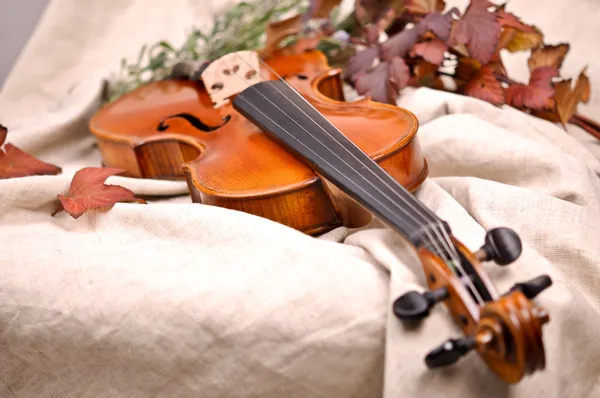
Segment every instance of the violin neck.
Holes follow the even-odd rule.
[[[418,247],[427,242],[427,237],[433,229],[442,227],[449,233],[448,225],[437,217],[382,168],[335,127],[299,94],[283,80],[260,82],[242,91],[233,101],[234,108],[257,126],[277,139],[319,173],[367,209]]]

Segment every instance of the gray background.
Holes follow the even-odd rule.
[[[0,91],[23,47],[27,42],[46,6],[49,0],[0,0]]]

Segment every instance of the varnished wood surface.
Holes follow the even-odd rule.
[[[453,239],[454,244],[471,264],[491,295],[491,300],[484,303],[478,303],[469,292],[465,283],[438,257],[425,249],[420,249],[418,253],[431,291],[445,286],[448,290],[448,297],[444,303],[456,323],[462,330],[465,336],[475,336],[476,349],[491,370],[504,380],[513,384],[518,382],[525,376],[545,367],[545,353],[542,338],[542,325],[548,321],[548,317],[544,310],[536,306],[519,291],[515,291],[500,296],[473,254],[457,240]]]
[[[184,80],[165,80],[144,86],[124,96],[100,110],[90,122],[90,129],[96,137],[106,166],[124,168],[131,177],[177,179],[186,178],[193,201],[235,209],[271,219],[307,233],[319,233],[343,224],[356,224],[358,220],[367,221],[367,215],[348,214],[348,209],[360,211],[343,193],[332,194],[323,180],[310,168],[240,114],[229,104],[215,109],[207,92],[199,82]],[[335,126],[409,190],[415,190],[427,176],[427,166],[416,135],[418,124],[414,115],[403,109],[366,100],[349,103],[344,101],[340,71],[330,69],[323,54],[316,50],[299,54],[281,55],[265,60],[269,67],[262,65],[261,74],[265,79],[277,79],[271,70],[283,77]],[[156,128],[166,116],[185,112],[193,115],[209,126],[223,126],[210,132],[200,131],[183,119],[167,119],[168,130],[160,132]]]

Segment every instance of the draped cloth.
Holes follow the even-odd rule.
[[[500,225],[514,228],[523,239],[523,255],[508,268],[485,264],[499,291],[544,273],[553,277],[554,284],[535,300],[550,312],[551,320],[544,328],[547,368],[513,387],[491,374],[476,354],[468,355],[452,368],[428,371],[422,359],[429,350],[460,333],[443,306],[436,307],[419,328],[404,328],[391,313],[391,302],[408,290],[424,291],[426,285],[414,250],[394,232],[376,222],[362,229],[338,228],[320,237],[310,237],[271,221],[236,211],[191,203],[185,183],[112,177],[107,181],[153,197],[147,205],[120,203],[108,211],[91,211],[75,220],[63,212],[51,217],[57,194],[67,192],[72,175],[82,167],[100,165],[101,157],[86,123],[97,108],[105,77],[118,67],[121,57],[134,58],[142,45],[164,39],[181,44],[188,26],[209,26],[213,14],[229,4],[221,1],[53,0],[0,94],[0,122],[10,128],[8,141],[43,160],[63,167],[63,174],[0,180],[0,397],[317,397],[321,398],[410,397],[600,397],[600,338],[600,248],[598,244],[600,195],[598,147],[595,141],[571,126],[569,131],[511,108],[493,106],[482,101],[423,88],[404,91],[397,103],[414,113],[420,121],[419,137],[430,167],[430,176],[415,195],[451,226],[455,236],[473,251],[482,244],[486,230]],[[572,77],[586,64],[592,81],[592,101],[580,110],[597,120],[600,108],[598,55],[589,51],[599,28],[590,24],[600,16],[594,0],[545,2],[543,9],[515,0],[508,8],[546,33],[547,42],[570,41],[572,47],[562,71]],[[527,81],[526,57],[516,56],[505,63],[516,79]]]

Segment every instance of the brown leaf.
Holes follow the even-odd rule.
[[[135,197],[134,193],[128,189],[117,185],[106,185],[104,183],[108,177],[118,174],[123,173],[123,169],[99,167],[87,167],[76,172],[72,181],[67,195],[58,194],[57,196],[64,210],[74,218],[77,218],[90,209],[106,209],[111,207],[118,202],[132,202],[147,203],[143,200]]]
[[[407,29],[393,36],[381,44],[382,59],[386,60],[390,60],[396,56],[403,57],[407,54],[408,51],[412,49],[419,39],[419,32],[415,27],[410,29]]]
[[[450,46],[454,46],[460,44],[466,44],[471,57],[485,64],[490,60],[494,53],[499,39],[501,27],[496,18],[494,13],[488,11],[482,4],[488,2],[471,3],[461,20],[453,21],[450,36]]]
[[[305,20],[312,18],[318,18],[316,19],[324,18],[328,18],[332,9],[341,3],[341,0],[311,0],[308,8],[305,14],[304,19]]]
[[[504,91],[500,83],[494,75],[493,69],[489,66],[485,66],[478,71],[464,88],[464,94],[473,97],[478,98],[496,105],[500,105],[504,104]]]
[[[551,67],[542,67],[533,71],[528,85],[518,84],[513,84],[505,90],[506,103],[517,108],[527,108],[537,110],[548,109],[551,105],[551,100],[555,91],[552,85],[552,78],[558,76],[558,71]]]
[[[0,179],[5,179],[39,175],[56,175],[62,172],[61,168],[54,165],[43,162],[9,143],[5,143],[8,133],[8,129],[4,126],[0,124]]]
[[[509,27],[513,28],[518,31],[532,33],[536,30],[531,26],[525,24],[517,17],[513,14],[505,11],[505,5],[501,5],[496,11],[497,19],[501,26],[505,27]]]
[[[420,60],[413,68],[413,74],[409,80],[409,84],[413,86],[424,87],[429,87],[437,89],[443,89],[444,85],[442,81],[437,74],[438,66],[434,64],[428,62],[424,60]]]
[[[506,27],[501,34],[500,41],[503,45],[502,48],[506,48],[508,51],[513,52],[525,51],[530,50],[539,46],[543,43],[543,34],[533,25],[534,32],[522,32],[510,27]]]
[[[528,64],[530,72],[538,68],[548,66],[560,70],[564,59],[570,48],[569,43],[562,43],[557,45],[548,45],[543,47],[539,47],[532,50],[531,55],[528,61]]]
[[[590,84],[589,79],[586,74],[586,68],[583,69],[580,74],[574,89],[571,88],[571,79],[560,82],[555,85],[555,93],[554,97],[556,102],[556,109],[560,120],[563,125],[567,124],[577,109],[579,102],[588,102],[590,97]]]
[[[455,72],[456,77],[466,82],[470,81],[476,73],[480,70],[482,66],[480,62],[474,59],[465,57],[458,57],[458,63],[456,67]]]
[[[436,11],[440,12],[444,10],[446,5],[444,0],[406,0],[406,7],[407,11],[417,14],[428,14]]]
[[[442,41],[438,39],[431,40],[416,44],[413,48],[412,53],[414,57],[416,55],[421,57],[432,64],[439,65],[443,62],[445,53],[448,48],[446,44]]]

